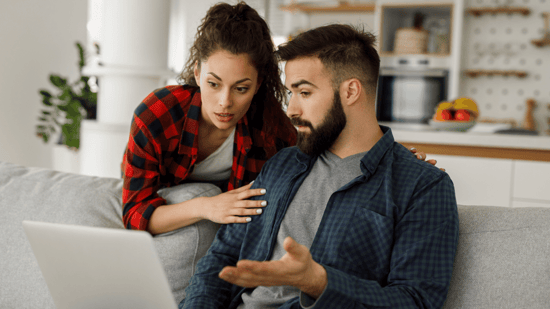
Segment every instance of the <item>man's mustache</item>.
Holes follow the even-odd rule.
[[[308,127],[313,130],[313,125],[309,121],[301,119],[302,118],[291,118],[290,120],[292,124],[292,125],[297,126],[304,126]]]

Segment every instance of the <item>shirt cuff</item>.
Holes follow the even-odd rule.
[[[317,300],[321,298],[325,292],[327,288],[328,284],[327,285],[319,297],[320,298],[315,299],[311,297],[305,293],[301,291],[300,294],[300,300],[299,298],[301,308],[308,309],[314,309],[317,302]]]

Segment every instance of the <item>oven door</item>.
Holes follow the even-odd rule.
[[[381,68],[377,96],[377,117],[379,121],[392,121],[403,122],[426,123],[433,115],[437,104],[445,99],[447,94],[447,83],[448,71],[441,69],[409,70],[386,68]]]

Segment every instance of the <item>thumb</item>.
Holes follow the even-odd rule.
[[[292,237],[286,237],[283,244],[285,251],[294,256],[298,256],[302,254],[303,252],[304,246],[295,241]]]

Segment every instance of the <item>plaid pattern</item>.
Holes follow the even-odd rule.
[[[129,229],[145,230],[149,219],[155,208],[167,202],[156,193],[160,188],[173,186],[182,183],[191,171],[196,161],[198,152],[198,133],[201,108],[201,98],[199,88],[179,85],[161,88],[148,95],[140,105],[136,108],[131,127],[129,142],[123,160],[124,171],[123,200],[123,223]],[[253,114],[258,113],[263,114],[260,104],[253,104],[245,116],[237,123],[234,144],[232,173],[224,190],[231,190],[247,184],[256,178],[265,162],[279,150],[295,144],[296,138],[295,131],[290,122],[286,121],[287,131],[295,134],[282,134],[280,129],[270,135],[265,132],[261,120],[249,124],[249,119],[254,119]]]
[[[362,175],[335,192],[330,199],[311,248],[312,257],[327,269],[328,283],[324,292],[316,302],[314,308],[441,308],[447,295],[458,238],[458,216],[453,184],[448,175],[426,162],[419,161],[403,146],[395,142],[389,128],[382,127],[385,136],[361,159]],[[186,291],[186,299],[179,305],[183,308],[236,308],[241,301],[240,296],[245,289],[230,284],[218,278],[219,271],[226,265],[235,265],[239,259],[269,260],[276,240],[279,227],[289,204],[316,159],[308,157],[293,146],[280,152],[266,164],[252,187],[266,188],[268,205],[263,214],[247,224],[233,224],[222,226],[208,254],[199,262],[197,271]],[[296,297],[279,308],[300,308],[300,299]]]

